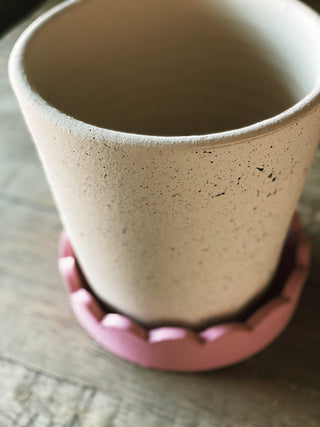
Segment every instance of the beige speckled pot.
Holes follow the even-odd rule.
[[[320,136],[320,21],[316,14],[296,0],[88,0],[64,3],[43,16],[27,29],[15,46],[10,61],[10,78],[43,164],[62,219],[87,279],[96,293],[113,307],[146,324],[177,321],[192,325],[236,315],[266,289],[275,271],[290,221],[300,194]]]

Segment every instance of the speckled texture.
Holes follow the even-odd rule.
[[[298,215],[295,215],[290,228],[289,235],[282,254],[279,268],[276,274],[277,278],[274,284],[276,291],[272,298],[267,298],[245,321],[221,323],[196,332],[186,328],[165,326],[147,330],[122,314],[103,311],[99,303],[90,292],[78,268],[74,253],[66,234],[62,234],[59,251],[59,269],[69,293],[70,303],[77,318],[85,330],[102,346],[120,357],[143,366],[169,371],[192,372],[226,367],[248,358],[265,348],[283,331],[294,313],[308,273],[311,252],[308,240],[302,231]],[[283,269],[290,264],[290,270],[285,273]]]
[[[307,102],[287,113],[281,119],[246,128],[237,133],[162,139],[108,131],[84,124],[61,114],[46,104],[30,90],[16,68],[19,60],[19,47],[13,61],[11,78],[28,125],[35,141],[62,219],[84,273],[96,294],[116,309],[146,324],[176,322],[194,325],[210,320],[216,320],[236,315],[266,289],[276,268],[288,227],[299,197],[320,136],[320,113],[318,92]]]
[[[99,296],[124,312],[143,322],[176,320],[196,323],[212,317],[228,316],[240,310],[253,298],[265,289],[276,267],[284,239],[319,138],[319,109],[300,122],[265,137],[230,146],[198,148],[179,146],[153,147],[147,148],[87,139],[72,138],[72,133],[66,134],[56,129],[53,133],[50,125],[34,129],[34,138],[42,141],[40,154],[43,163],[49,171],[48,178],[54,191],[62,220],[70,235],[78,257],[89,281]]]

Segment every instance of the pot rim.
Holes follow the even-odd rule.
[[[26,47],[38,30],[56,15],[69,9],[86,0],[67,0],[44,13],[26,28],[17,41],[10,55],[8,68],[10,81],[19,100],[28,99],[28,108],[32,107],[43,120],[53,123],[67,133],[72,133],[82,138],[106,141],[112,144],[119,143],[133,145],[150,146],[169,146],[173,148],[189,146],[200,147],[217,147],[230,145],[260,138],[267,134],[272,134],[279,130],[290,126],[318,108],[320,103],[320,63],[319,67],[319,75],[311,91],[291,107],[272,117],[244,127],[220,132],[204,134],[183,136],[160,136],[132,133],[104,128],[84,122],[66,114],[49,103],[31,87],[24,69],[24,56]],[[271,0],[278,5],[281,4],[284,10],[290,7],[296,9],[296,13],[303,14],[316,29],[320,39],[320,16],[311,8],[298,0]]]

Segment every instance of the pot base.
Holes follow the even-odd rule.
[[[311,254],[310,244],[302,229],[298,215],[295,213],[275,277],[267,293],[256,308],[242,321],[225,322],[207,328],[197,333],[188,328],[165,326],[148,330],[124,315],[104,310],[90,290],[79,268],[71,245],[65,233],[62,234],[59,253],[59,268],[68,290],[71,306],[80,324],[98,343],[111,352],[122,358],[145,367],[169,371],[192,372],[215,369],[235,364],[252,356],[265,348],[285,329],[294,313],[308,273]]]

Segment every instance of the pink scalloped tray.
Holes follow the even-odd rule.
[[[191,372],[208,370],[228,366],[244,360],[265,348],[285,329],[295,310],[308,273],[311,252],[309,243],[301,227],[297,213],[293,219],[275,278],[263,300],[246,318],[240,321],[226,322],[206,328],[198,333],[188,328],[167,326],[151,329],[147,329],[122,314],[105,311],[90,290],[78,265],[71,245],[65,233],[62,234],[59,256],[59,269],[68,289],[71,306],[79,322],[88,333],[107,350],[131,362],[147,367],[170,371]]]

